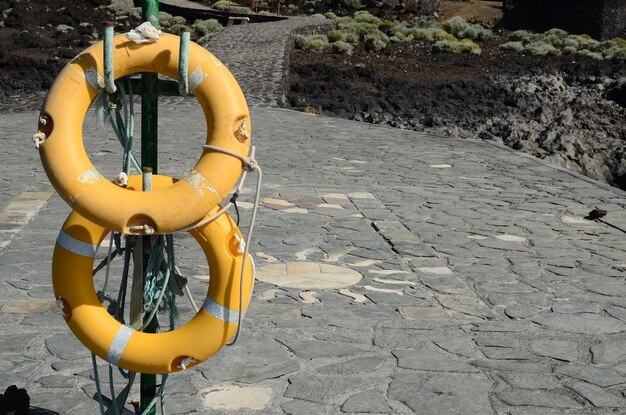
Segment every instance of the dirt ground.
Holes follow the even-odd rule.
[[[448,19],[455,16],[462,16],[466,21],[475,22],[480,22],[487,25],[495,25],[502,17],[502,1],[487,1],[472,0],[468,1],[442,1],[441,4],[440,17],[443,19]]]
[[[50,3],[38,0],[0,0],[0,67],[0,111],[5,112],[39,108],[46,91],[51,85],[58,73],[69,60],[93,42],[97,41],[101,32],[103,22],[113,20],[113,13],[103,5],[110,3],[106,0],[58,0]],[[121,31],[130,26],[131,22],[119,20],[116,24],[116,30]]]
[[[623,62],[601,62],[586,58],[566,56],[527,56],[499,49],[498,45],[508,36],[501,32],[496,39],[482,44],[482,54],[433,54],[429,44],[421,42],[390,44],[381,52],[374,54],[357,48],[352,56],[296,51],[292,59],[289,102],[294,108],[362,121],[452,136],[494,140],[605,182],[626,188],[626,110],[616,97],[622,96],[624,89],[619,82],[626,78],[626,71]]]

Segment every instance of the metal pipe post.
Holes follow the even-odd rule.
[[[108,94],[112,94],[116,92],[113,64],[113,45],[114,23],[110,22],[103,22],[104,32],[104,71],[105,89]]]
[[[152,173],[156,174],[158,167],[158,106],[159,82],[157,73],[142,73],[142,112],[141,117],[142,121],[141,134],[141,164],[143,168],[150,168],[150,186]],[[156,375],[140,374],[140,406],[143,412],[154,398],[156,393]],[[142,0],[142,21],[149,21],[155,28],[159,29],[159,0]],[[144,332],[155,333],[158,322],[156,315],[149,323]],[[146,414],[151,415],[156,415],[156,405]],[[150,237],[142,237],[149,247]],[[145,254],[143,262],[147,264],[148,258]],[[144,267],[144,282],[146,276],[145,271],[147,267]]]
[[[186,96],[189,94],[188,77],[188,58],[189,52],[190,32],[183,32],[180,38],[179,57],[179,73],[178,77],[179,87],[179,94],[182,96]]]

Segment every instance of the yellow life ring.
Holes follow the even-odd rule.
[[[82,137],[83,120],[90,105],[103,89],[103,43],[99,42],[88,48],[75,58],[64,68],[49,91],[41,112],[38,135],[46,138],[39,147],[44,168],[55,189],[72,208],[88,219],[108,229],[129,234],[156,233],[170,233],[193,225],[224,199],[242,173],[242,161],[230,155],[207,149],[203,150],[199,160],[190,174],[171,186],[150,192],[130,192],[111,183],[94,168],[85,150]],[[230,72],[210,52],[192,42],[189,46],[189,87],[203,108],[207,127],[206,144],[247,157],[250,144],[250,117],[243,93]],[[178,77],[179,36],[164,34],[156,43],[136,44],[122,35],[114,37],[113,53],[114,71],[116,77],[142,72],[156,72],[174,78]]]
[[[136,331],[114,319],[101,304],[94,289],[92,274],[95,250],[109,231],[81,216],[76,212],[72,212],[67,219],[55,245],[52,263],[52,281],[55,296],[68,325],[76,337],[88,348],[98,356],[124,369],[149,374],[162,374],[182,370],[205,360],[220,350],[237,330],[239,312],[246,312],[253,286],[252,257],[247,261],[243,291],[244,303],[240,309],[240,277],[243,255],[238,248],[241,235],[235,223],[226,212],[214,220],[190,232],[200,244],[208,260],[210,271],[210,282],[206,300],[200,310],[189,322],[170,332],[153,334]],[[155,189],[175,184],[175,178],[153,175],[153,185]],[[140,188],[141,176],[130,176],[128,188]]]

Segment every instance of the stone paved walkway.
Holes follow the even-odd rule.
[[[300,32],[312,33],[324,27],[328,28],[334,25],[331,21],[323,19],[298,17],[269,24],[257,24],[239,25],[228,27],[211,40],[208,49],[215,55],[228,67],[240,84],[250,106],[283,106],[286,102],[286,77],[288,70],[292,34]]]
[[[170,377],[167,414],[411,414],[518,415],[613,414],[626,412],[626,244],[623,232],[606,224],[582,219],[595,206],[608,210],[611,223],[619,223],[626,206],[626,193],[554,168],[506,148],[479,141],[450,139],[273,108],[253,108],[253,138],[266,176],[253,249],[261,280],[282,274],[276,284],[258,281],[239,343],[193,369]],[[0,116],[1,170],[0,213],[0,391],[14,383],[27,388],[38,413],[98,414],[88,352],[71,336],[60,315],[54,313],[50,276],[50,261],[55,240],[69,209],[52,191],[30,140],[38,115],[32,112]],[[178,176],[191,168],[204,140],[203,117],[195,102],[170,100],[161,105],[160,173]],[[109,178],[119,170],[120,153],[112,131],[95,128],[90,118],[85,129],[86,144],[97,168]],[[198,302],[206,294],[207,265],[194,239],[185,234],[177,236],[177,258]],[[306,288],[315,267],[328,270],[330,264],[360,273],[342,288]],[[251,181],[241,198],[242,225],[247,223],[252,195]],[[183,322],[193,313],[183,298],[178,302]],[[299,275],[296,287],[285,287],[285,281]],[[268,89],[250,93],[255,103]],[[114,383],[118,390],[124,385],[116,373]],[[104,362],[99,360],[102,378],[107,378]],[[115,265],[111,287],[119,283]]]

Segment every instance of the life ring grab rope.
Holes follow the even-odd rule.
[[[119,232],[140,234],[149,233],[168,233],[187,227],[203,218],[207,212],[220,202],[237,181],[242,172],[241,165],[233,159],[216,151],[204,151],[191,173],[171,188],[144,194],[129,194],[103,178],[92,165],[82,143],[82,122],[88,107],[102,89],[98,80],[103,70],[101,42],[87,49],[65,67],[48,94],[40,117],[39,130],[34,139],[39,149],[44,168],[56,190],[69,205],[88,219]],[[198,45],[191,43],[189,50],[189,68],[191,79],[198,79],[194,93],[204,111],[208,134],[206,144],[222,148],[245,157],[250,147],[250,117],[243,93],[230,73],[213,55]],[[115,72],[118,77],[138,72],[157,72],[175,78],[177,74],[179,37],[165,33],[157,43],[137,45],[120,34],[114,38]],[[109,200],[117,200],[119,207],[113,211],[107,207]],[[170,215],[166,204],[178,211],[179,215]],[[69,105],[74,111],[65,111]]]
[[[99,356],[114,364],[127,369],[144,373],[164,373],[180,370],[195,364],[207,358],[206,351],[197,353],[189,352],[185,355],[180,352],[171,353],[167,356],[152,356],[146,360],[145,356],[137,350],[136,343],[132,347],[133,339],[140,336],[156,336],[152,334],[139,333],[119,324],[104,310],[95,294],[90,272],[92,267],[96,248],[108,231],[83,218],[75,212],[70,215],[59,237],[53,261],[53,284],[69,325],[80,340]],[[219,339],[205,337],[203,341],[213,341],[211,354],[218,350],[235,333],[243,314],[236,305],[241,304],[244,312],[250,299],[253,284],[252,265],[246,266],[243,260],[252,260],[247,252],[242,255],[238,251],[239,244],[235,235],[241,237],[229,215],[223,215],[201,228],[190,231],[200,243],[208,257],[212,274],[223,272],[228,268],[232,285],[237,288],[239,281],[235,276],[241,269],[246,277],[242,291],[238,290],[238,299],[232,291],[228,302],[216,300],[210,285],[209,292],[200,312],[189,322],[180,328],[168,333],[159,334],[161,342],[172,343],[167,337],[186,327],[186,336],[202,337],[202,324],[193,321],[197,320],[218,322],[218,327],[223,327],[222,334]],[[61,283],[61,291],[68,288],[66,279],[63,274],[67,269],[62,252],[70,256],[74,269],[85,269],[85,275],[71,284],[72,290],[79,292],[89,291],[89,296],[83,300],[86,305],[92,305],[99,309],[99,315],[85,322],[85,316],[80,316],[77,308],[72,308],[71,304],[76,302],[75,296],[57,290]],[[217,235],[227,241],[218,260],[210,254],[209,249],[219,249],[223,242],[216,241]],[[239,262],[223,264],[225,251],[240,258]],[[108,346],[95,344],[94,335],[99,338],[106,337],[112,339]],[[141,362],[129,362],[123,353],[128,353],[129,347],[131,356],[138,358]],[[90,333],[87,325],[100,327],[96,333]],[[117,324],[118,328],[111,333],[111,324]],[[154,337],[149,337],[149,341],[153,343]],[[75,227],[77,219],[80,226]],[[247,300],[243,293],[248,293]],[[131,176],[131,182],[136,181]],[[152,176],[158,178],[164,176]]]

